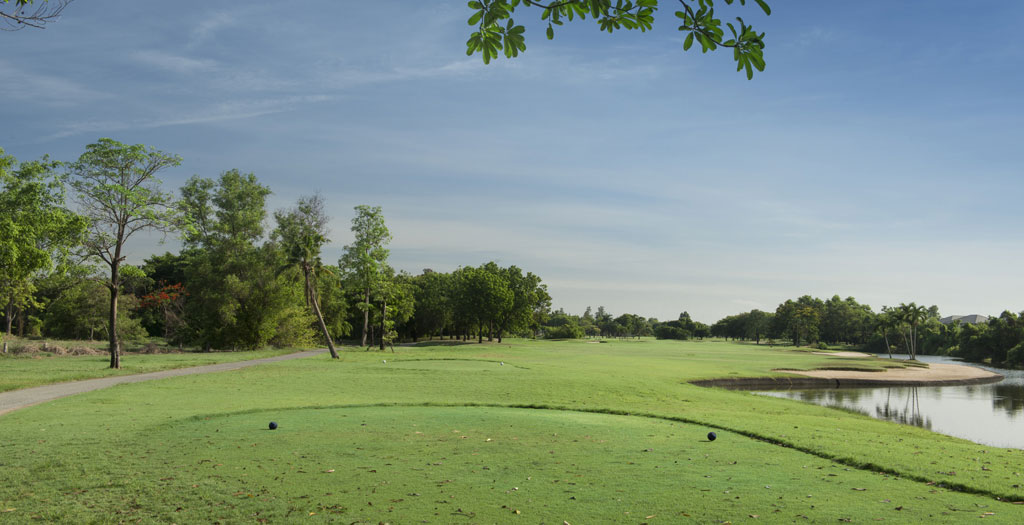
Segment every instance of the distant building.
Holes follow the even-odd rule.
[[[959,321],[963,324],[983,324],[988,322],[989,318],[988,316],[976,314],[970,315],[955,315],[946,317],[939,319],[940,323],[947,325],[955,321]]]

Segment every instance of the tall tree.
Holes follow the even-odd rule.
[[[34,281],[53,269],[61,267],[79,241],[87,225],[85,218],[65,208],[65,196],[63,180],[56,172],[59,164],[46,159],[18,164],[0,148],[0,303],[4,308],[6,333],[10,336],[16,309],[23,309],[31,300],[35,286]]]
[[[316,282],[318,273],[324,271],[320,256],[322,246],[330,240],[327,238],[329,217],[325,213],[323,200],[318,193],[312,196],[300,198],[296,207],[285,212],[278,212],[274,215],[279,226],[273,235],[282,245],[288,258],[288,264],[299,268],[304,276],[306,305],[312,309],[329,349],[332,358],[339,358],[321,311]]]
[[[156,178],[157,173],[181,163],[181,158],[140,144],[128,145],[103,137],[96,143],[89,145],[77,161],[70,165],[70,172],[74,177],[72,185],[76,191],[82,214],[91,222],[83,245],[89,254],[98,257],[109,267],[110,277],[105,283],[110,293],[109,330],[110,368],[120,368],[120,353],[117,326],[117,305],[122,281],[121,268],[125,258],[124,247],[129,238],[137,232],[151,230],[167,232],[177,228],[179,216],[174,207],[172,196],[160,190],[160,180]]]
[[[554,38],[555,26],[561,26],[567,21],[593,19],[602,31],[610,33],[621,29],[646,31],[652,29],[659,0],[475,0],[467,3],[472,12],[467,24],[476,28],[467,42],[467,56],[479,52],[486,64],[501,52],[509,59],[525,50],[525,27],[516,23],[513,16],[517,7],[541,9],[541,20],[547,23],[546,35],[549,40]],[[681,8],[673,14],[683,23],[677,29],[685,34],[682,49],[689,50],[694,42],[700,43],[702,52],[713,51],[719,47],[732,48],[738,71],[745,70],[748,79],[753,77],[753,68],[763,72],[765,64],[763,59],[764,33],[759,34],[741,18],[736,18],[737,24],[726,22],[732,36],[728,39],[722,27],[722,19],[716,16],[714,5],[716,0],[678,0]],[[754,0],[767,16],[772,12],[765,0]],[[733,4],[735,0],[723,0],[725,4]],[[739,5],[745,5],[746,0],[739,0]]]
[[[352,220],[351,230],[355,237],[353,243],[345,247],[345,251],[339,261],[339,266],[348,279],[347,280],[361,292],[362,300],[358,305],[364,316],[361,346],[366,346],[370,325],[371,296],[383,284],[389,251],[386,247],[392,237],[384,221],[381,206],[360,205],[355,207],[356,215]]]

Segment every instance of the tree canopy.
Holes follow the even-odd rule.
[[[472,13],[467,23],[475,28],[467,42],[467,55],[480,54],[486,64],[501,53],[511,59],[526,49],[525,26],[515,23],[516,9],[535,8],[540,11],[540,19],[547,24],[546,35],[549,40],[554,38],[556,27],[578,20],[593,19],[601,31],[612,33],[617,30],[637,30],[645,32],[653,28],[656,13],[659,9],[659,0],[475,0],[467,2]],[[745,71],[748,79],[752,79],[754,70],[763,71],[765,66],[763,55],[764,33],[758,33],[740,17],[735,18],[736,23],[725,22],[726,34],[722,18],[715,13],[715,0],[678,0],[681,8],[673,13],[681,22],[677,29],[684,33],[683,50],[688,50],[697,42],[704,53],[723,47],[732,49],[738,71]],[[767,16],[772,10],[764,0],[753,0]],[[735,3],[745,5],[747,0],[720,0],[728,5]]]

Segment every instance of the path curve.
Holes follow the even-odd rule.
[[[28,388],[0,393],[0,416],[16,410],[56,399],[82,393],[105,388],[124,383],[132,383],[188,375],[234,370],[267,363],[308,357],[325,353],[327,349],[318,349],[265,358],[166,370],[154,372],[59,383]]]

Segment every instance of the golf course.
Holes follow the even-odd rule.
[[[323,354],[225,372],[191,375],[115,386],[13,411],[0,418],[0,522],[149,523],[279,523],[300,521],[350,523],[680,523],[834,522],[957,523],[981,518],[1002,523],[1024,522],[1024,451],[990,447],[849,412],[744,392],[694,386],[691,380],[783,376],[774,369],[882,370],[894,364],[881,360],[817,354],[801,349],[712,341],[603,340],[535,341],[516,339],[497,344],[422,343],[383,353],[344,348],[338,361]],[[71,360],[93,361],[101,371],[104,357],[88,356],[1,360],[5,377],[12,364],[41,371],[53,368],[56,381]],[[125,356],[123,374],[131,371],[153,356]]]

